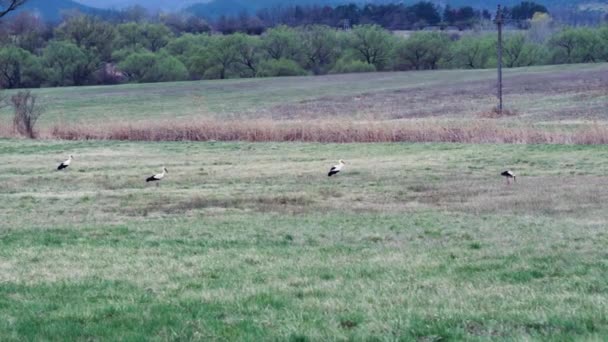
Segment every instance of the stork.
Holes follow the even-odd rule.
[[[73,159],[73,156],[71,155],[69,155],[69,158],[61,163],[57,168],[58,171],[65,169],[70,166],[71,163]]]
[[[328,174],[329,178],[330,177],[340,172],[344,166],[345,164],[346,163],[342,160],[339,160],[339,163],[336,165],[332,166]]]
[[[516,177],[515,173],[510,170],[507,170],[503,172],[502,171],[501,176],[505,177],[508,185],[510,184],[510,181],[512,178],[515,183],[516,181]]]
[[[146,182],[150,182],[159,181],[163,179],[166,175],[168,172],[166,168],[164,166],[162,172],[162,173],[151,176],[146,179]]]

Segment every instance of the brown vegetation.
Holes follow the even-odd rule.
[[[564,130],[550,131],[545,128],[532,126],[509,126],[499,125],[490,120],[480,120],[473,122],[452,123],[404,121],[366,122],[354,122],[343,120],[310,122],[302,121],[279,122],[270,120],[248,120],[232,121],[202,120],[197,122],[183,123],[167,122],[86,126],[85,125],[55,126],[48,134],[49,138],[69,140],[111,140],[134,141],[237,141],[260,142],[314,142],[337,143],[372,142],[443,142],[466,143],[506,143],[525,144],[529,143],[574,144],[608,144],[608,126],[599,124],[588,125],[575,130],[568,131]]]
[[[511,117],[519,115],[517,111],[508,109],[503,109],[501,112],[497,107],[493,108],[493,109],[479,113],[478,116],[482,118],[493,119],[497,119],[507,117]]]
[[[36,138],[35,125],[42,113],[42,109],[36,102],[37,97],[29,91],[21,91],[12,96],[10,101],[14,109],[13,126],[14,130],[21,135],[32,139]]]

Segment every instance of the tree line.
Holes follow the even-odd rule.
[[[412,5],[407,5],[402,3],[380,4],[367,4],[363,5],[351,4],[335,6],[287,6],[264,9],[257,12],[255,16],[250,16],[246,13],[242,13],[237,16],[222,16],[215,23],[216,30],[225,34],[243,32],[252,34],[259,33],[269,27],[275,27],[279,25],[285,25],[293,27],[318,24],[339,28],[361,25],[367,25],[374,24],[390,30],[416,30],[431,26],[438,26],[444,28],[451,26],[461,30],[470,29],[484,21],[492,20],[492,14],[486,9],[476,9],[470,6],[455,8],[448,5],[442,8],[428,1],[421,1]],[[548,13],[547,7],[533,2],[525,1],[518,5],[504,8],[505,17],[519,23],[524,23],[536,13]],[[204,16],[204,12],[197,15]]]
[[[324,25],[309,25],[294,27],[282,25],[269,29],[260,36],[237,33],[225,35],[205,33],[177,33],[165,24],[149,22],[130,22],[116,25],[98,18],[82,15],[71,16],[55,28],[50,28],[31,15],[22,14],[3,24],[5,29],[0,32],[0,86],[6,88],[53,86],[72,86],[129,82],[155,82],[246,77],[260,77],[399,70],[418,70],[452,68],[488,68],[496,65],[496,42],[495,33],[474,32],[456,33],[417,31],[406,37],[395,34],[375,24],[356,25],[350,30],[340,30]],[[608,26],[597,28],[558,28],[553,25],[548,15],[536,13],[527,31],[506,32],[504,55],[506,67],[567,63],[608,62]]]

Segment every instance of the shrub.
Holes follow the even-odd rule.
[[[186,67],[180,60],[175,57],[165,54],[161,54],[154,68],[155,80],[159,82],[181,81],[189,79],[189,73]]]
[[[349,61],[341,59],[336,64],[330,72],[334,74],[345,73],[354,73],[375,72],[377,68],[372,64],[367,63],[359,60]]]
[[[44,74],[40,63],[39,58],[27,51],[17,47],[12,46],[0,47],[0,87],[9,88],[38,87],[43,82]]]
[[[396,56],[397,69],[410,70],[438,69],[440,63],[448,54],[451,44],[450,38],[447,34],[434,32],[415,32],[410,38],[403,40],[396,44]]]
[[[189,76],[188,70],[180,60],[170,55],[163,53],[142,52],[132,54],[119,64],[119,68],[128,74],[132,80],[139,82],[162,82],[187,80]]]
[[[292,60],[286,59],[279,59],[277,60],[268,60],[261,63],[259,69],[258,76],[263,77],[293,76],[300,76],[308,74],[298,63]]]
[[[18,133],[31,139],[36,138],[35,126],[37,121],[42,113],[42,108],[36,104],[36,96],[29,91],[21,91],[11,97],[11,102],[14,109],[13,127]]]

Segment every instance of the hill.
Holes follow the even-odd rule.
[[[193,4],[207,2],[206,0],[175,0],[171,1],[161,0],[77,0],[79,3],[93,7],[107,9],[120,9],[125,7],[137,5],[146,7],[151,10],[170,10],[168,11],[178,10]]]
[[[13,15],[25,11],[29,11],[40,15],[44,20],[53,22],[60,20],[63,12],[73,10],[88,14],[106,14],[110,11],[87,6],[72,0],[55,0],[51,1],[47,0],[30,0],[16,11],[10,14]]]

